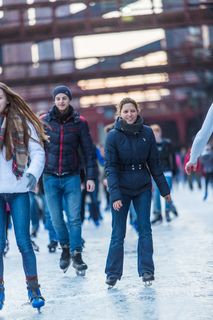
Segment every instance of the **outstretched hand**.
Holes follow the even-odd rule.
[[[185,166],[185,170],[187,174],[188,175],[192,174],[191,173],[196,171],[197,167],[197,163],[191,163],[190,161],[188,162],[187,162]]]
[[[28,187],[29,191],[34,191],[36,187],[37,182],[35,176],[29,173],[26,175],[28,179],[27,189]]]

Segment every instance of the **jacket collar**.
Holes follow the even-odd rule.
[[[44,119],[48,122],[52,120],[55,120],[60,123],[66,123],[66,122],[71,120],[75,123],[79,122],[80,120],[80,116],[78,112],[73,110],[75,109],[70,105],[66,113],[62,114],[58,111],[57,107],[54,105],[48,113],[47,112],[46,119]]]
[[[122,118],[118,117],[115,124],[115,129],[116,129],[125,133],[126,134],[134,135],[139,133],[142,132],[143,128],[143,119],[139,116],[138,115],[136,122],[133,124],[129,124],[124,120]]]

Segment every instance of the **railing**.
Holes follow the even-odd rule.
[[[178,4],[174,1],[166,6],[156,5],[155,0],[150,0],[149,4],[145,6],[143,1],[139,4],[135,4],[135,0],[116,0],[112,1],[108,0],[90,1],[88,0],[83,2],[75,0],[59,0],[61,1],[51,2],[47,1],[41,2],[37,1],[32,4],[24,4],[20,3],[4,5],[0,6],[1,17],[0,21],[1,27],[8,27],[17,26],[21,29],[27,26],[42,24],[55,23],[66,20],[71,20],[75,23],[75,20],[85,20],[90,21],[91,19],[100,18],[109,19],[114,17],[124,19],[124,20],[131,16],[144,15],[151,14],[149,15],[157,14],[162,12],[169,13],[177,11],[182,11],[184,16],[190,18],[190,11],[194,9],[198,9],[202,10],[207,8],[212,9],[213,4],[206,2],[195,4],[187,0],[182,0],[182,2]],[[82,8],[78,10],[74,10],[76,4],[82,4]],[[66,6],[70,6],[68,10]]]
[[[79,59],[77,58],[65,58],[58,60],[41,60],[36,63],[30,62],[9,63],[1,66],[0,77],[1,81],[25,79],[33,80],[33,79],[45,77],[51,77],[59,75],[66,75],[69,77],[78,81],[82,79],[97,78],[109,75],[110,77],[110,72],[114,74],[131,74],[131,71],[134,70],[133,74],[140,74],[140,72],[146,73],[165,72],[177,72],[179,67],[182,70],[187,69],[192,71],[198,69],[199,67],[208,70],[209,66],[213,65],[212,56],[213,47],[205,49],[201,46],[193,48],[188,47],[182,48],[165,49],[161,51],[156,51],[155,53],[159,52],[163,53],[165,60],[160,62],[152,61],[147,61],[147,54],[152,53],[154,51],[133,52],[124,54],[117,56],[103,56],[87,57]],[[79,62],[87,66],[89,61],[92,65],[82,68],[78,68]],[[131,62],[130,66],[125,64]],[[138,58],[141,58],[141,65]],[[137,58],[137,62],[133,61]]]

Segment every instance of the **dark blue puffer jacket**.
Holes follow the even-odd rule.
[[[146,190],[151,189],[151,174],[159,188],[162,197],[170,193],[169,187],[163,174],[159,161],[159,156],[154,135],[151,128],[144,125],[141,117],[139,117],[134,125],[128,125],[125,121],[120,118],[118,118],[113,129],[108,133],[105,146],[105,167],[111,200],[112,202],[122,199],[122,194],[127,194],[131,196],[135,196]]]
[[[46,159],[44,173],[61,175],[69,173],[70,174],[79,174],[80,167],[79,148],[81,148],[85,161],[86,173],[87,179],[95,179],[96,164],[95,157],[93,150],[93,143],[89,131],[87,121],[76,112],[75,112],[71,106],[66,114],[61,115],[55,105],[49,112],[41,118],[46,133],[49,137],[49,142],[45,142],[45,151]]]

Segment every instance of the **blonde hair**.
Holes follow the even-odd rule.
[[[20,117],[23,127],[24,139],[24,143],[27,149],[28,145],[30,136],[29,128],[26,121],[28,121],[33,125],[38,135],[41,145],[44,140],[49,140],[45,133],[42,125],[40,121],[27,104],[21,97],[4,83],[0,82],[0,89],[2,89],[6,96],[8,104],[5,109],[5,113],[7,118],[6,130],[5,135],[5,140],[4,144],[6,148],[6,159],[9,160],[12,158],[12,145],[11,136],[13,139],[13,133],[15,129],[15,125],[14,121],[15,117]]]
[[[124,105],[129,103],[133,104],[139,114],[140,110],[141,111],[139,106],[136,101],[129,97],[126,97],[125,99],[124,97],[116,107],[116,115],[119,116],[120,116],[121,112],[122,109]]]

